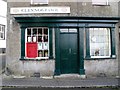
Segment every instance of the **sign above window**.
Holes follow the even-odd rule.
[[[31,4],[48,4],[48,0],[31,0]]]
[[[27,14],[40,13],[53,13],[51,14],[56,13],[70,13],[70,7],[65,6],[63,7],[23,7],[11,8],[10,13],[11,14]]]

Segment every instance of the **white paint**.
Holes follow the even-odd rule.
[[[5,40],[0,40],[0,48],[6,48],[6,34],[7,28],[6,30],[7,24],[7,17],[6,19],[7,13],[7,3],[1,0],[0,1],[0,23],[1,25],[5,25]]]
[[[10,10],[10,14],[27,14],[40,13],[70,13],[70,7],[65,6],[63,7],[59,7],[61,6],[57,7],[19,7],[11,8]]]
[[[108,0],[92,0],[92,4],[95,5],[108,5]]]

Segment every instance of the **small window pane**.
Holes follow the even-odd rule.
[[[5,26],[4,25],[0,25],[0,39],[3,39],[1,40],[5,39]]]
[[[77,29],[69,29],[69,32],[77,32]]]
[[[33,31],[33,33],[31,34],[36,35],[37,35],[37,28],[32,29]]]
[[[2,31],[1,24],[0,26],[0,33]]]
[[[68,29],[60,29],[60,32],[68,32]]]
[[[31,35],[31,29],[27,29],[27,35]]]
[[[1,38],[4,38],[4,36],[2,32],[1,34]]]

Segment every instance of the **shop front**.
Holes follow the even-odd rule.
[[[70,74],[78,74],[83,75],[92,74],[92,72],[100,73],[104,71],[104,73],[109,73],[108,69],[112,64],[116,62],[115,57],[116,59],[115,40],[115,26],[117,22],[117,18],[87,17],[59,17],[55,16],[57,17],[14,17],[17,22],[20,26],[21,38],[21,52],[20,61],[24,63],[20,66],[22,69],[22,73],[26,74],[26,70],[32,73],[37,72],[38,72],[42,75],[51,75]],[[109,67],[102,68],[104,67],[98,68],[93,68],[95,65],[93,65],[93,67],[90,66],[90,61],[94,61],[92,62],[97,64],[103,62],[101,66],[106,64]],[[35,64],[34,68],[30,69],[30,68],[33,64]],[[115,69],[117,68],[113,68],[113,72]]]

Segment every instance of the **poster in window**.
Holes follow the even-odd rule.
[[[37,40],[35,36],[33,38],[33,42],[36,42]]]
[[[29,38],[28,36],[28,42],[31,42],[32,41],[30,36]]]
[[[42,43],[39,43],[38,45],[38,49],[40,50],[44,49],[42,47]]]
[[[47,50],[48,48],[48,43],[43,43],[44,50]]]
[[[30,58],[36,58],[37,56],[37,43],[27,43],[26,45],[27,57]]]

